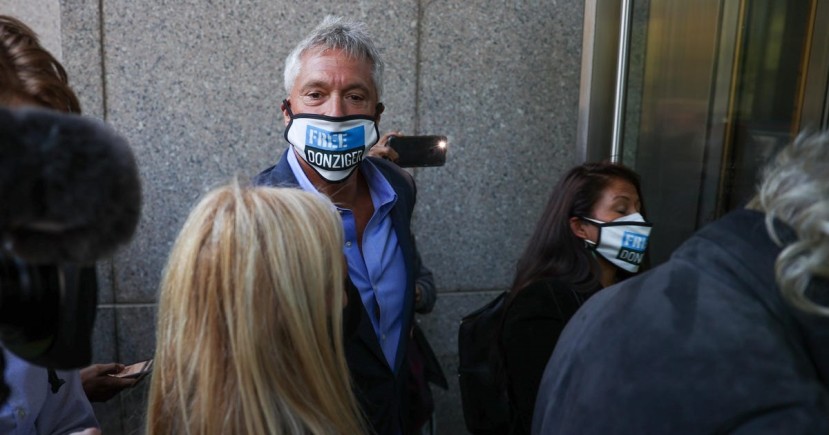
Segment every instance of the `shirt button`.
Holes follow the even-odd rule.
[[[18,418],[23,419],[26,417],[26,413],[25,409],[21,407],[17,407],[16,409],[15,407],[15,412]]]
[[[386,340],[386,336],[384,333],[381,337],[384,342]]]
[[[351,241],[348,241],[345,243],[346,247],[351,247],[352,243]]]

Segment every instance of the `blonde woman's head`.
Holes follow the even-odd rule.
[[[818,289],[815,283],[829,281],[829,133],[808,135],[803,134],[779,153],[775,160],[765,170],[762,176],[757,195],[748,206],[766,213],[766,225],[770,235],[779,245],[784,245],[773,223],[774,219],[780,220],[793,229],[797,236],[797,240],[785,246],[776,261],[776,275],[778,284],[784,297],[797,307],[805,311],[818,314],[829,315],[829,307],[815,303],[813,298],[828,300],[829,294],[810,294],[810,288]],[[825,285],[820,291],[828,291]]]
[[[159,299],[156,359],[150,394],[147,433],[316,433],[358,433],[362,431],[358,409],[351,392],[342,341],[341,320],[344,297],[344,265],[341,223],[332,206],[320,196],[294,189],[265,187],[241,187],[236,183],[209,192],[192,211],[174,245],[164,273]]]

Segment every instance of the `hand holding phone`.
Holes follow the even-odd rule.
[[[148,360],[144,361],[133,364],[127,366],[120,372],[110,375],[111,376],[123,378],[140,379],[142,378],[151,372],[153,363],[153,358]]]
[[[442,166],[445,164],[448,141],[446,136],[432,135],[427,136],[390,136],[387,144],[398,153],[398,160],[395,162],[402,167],[419,167]]]

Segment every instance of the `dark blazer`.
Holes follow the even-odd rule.
[[[503,367],[506,379],[511,411],[510,434],[529,434],[530,432],[537,391],[547,362],[552,354],[560,333],[573,315],[591,293],[583,293],[572,290],[568,284],[552,279],[544,279],[533,283],[517,292],[509,302],[504,316],[500,343]]]
[[[600,291],[583,306],[565,328],[543,376],[534,416],[533,433],[542,434],[829,434],[829,318],[806,315],[784,300],[775,281],[775,260],[781,249],[767,234],[764,214],[740,209],[703,228],[677,249],[668,262],[650,271]],[[823,295],[825,305],[829,282],[818,279],[812,281],[814,295]],[[784,241],[793,240],[794,232],[780,224]]]
[[[397,201],[390,213],[392,221],[404,259],[407,276],[403,308],[401,334],[394,367],[388,365],[372,325],[357,289],[349,279],[347,285],[349,306],[345,310],[344,321],[346,328],[345,347],[346,357],[355,386],[355,393],[373,429],[379,434],[393,434],[399,427],[405,432],[409,425],[406,419],[407,402],[406,385],[409,373],[407,361],[407,352],[414,312],[414,284],[419,265],[410,228],[410,222],[416,199],[416,188],[412,177],[395,165],[382,159],[368,157],[381,172],[397,194]],[[287,160],[288,148],[276,164],[254,177],[253,184],[282,187],[299,187]]]

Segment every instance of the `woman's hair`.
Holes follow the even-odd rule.
[[[337,16],[326,16],[322,22],[303,40],[295,47],[285,60],[284,79],[284,86],[287,94],[290,95],[294,83],[300,72],[302,55],[313,49],[334,50],[342,50],[353,59],[364,60],[372,64],[372,75],[378,99],[383,95],[383,83],[384,63],[380,54],[363,23],[349,21]]]
[[[598,265],[591,252],[585,248],[584,241],[573,234],[570,224],[570,217],[590,217],[594,206],[604,190],[614,178],[626,181],[634,186],[641,200],[642,196],[640,187],[639,176],[632,170],[620,164],[603,162],[601,163],[586,163],[572,168],[555,186],[526,248],[518,261],[516,275],[511,288],[513,295],[531,283],[546,278],[555,278],[570,284],[577,290],[591,290],[600,287]],[[645,215],[643,202],[641,212]]]
[[[27,26],[15,18],[0,14],[0,105],[25,104],[35,104],[48,108],[65,112],[80,113],[81,109],[77,97],[69,86],[66,72],[59,62],[46,50],[40,45],[37,35]]]
[[[771,238],[780,245],[784,245],[774,225],[775,218],[793,229],[798,239],[784,248],[776,260],[776,279],[783,296],[795,306],[809,313],[829,315],[829,308],[816,303],[809,296],[826,301],[829,294],[809,294],[810,285],[821,279],[825,284],[829,279],[829,132],[811,135],[802,134],[779,153],[775,160],[764,170],[756,197],[749,206],[766,213],[766,225]],[[824,284],[822,292],[828,288]]]
[[[148,434],[364,433],[362,419],[351,389],[342,340],[342,309],[345,297],[342,225],[332,206],[316,195],[296,189],[265,187],[241,187],[236,183],[209,192],[190,213],[174,245],[164,272],[159,299],[157,343],[147,419]]]

